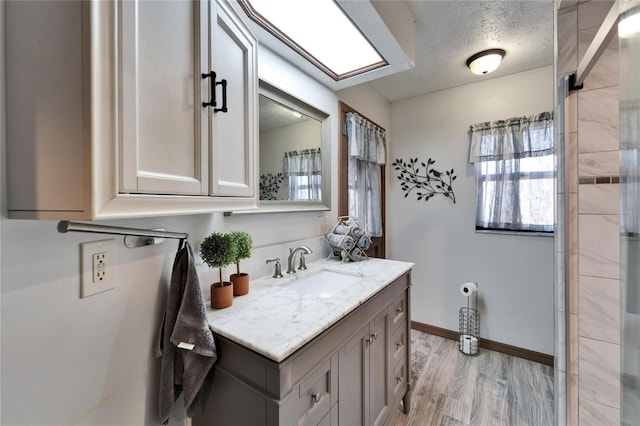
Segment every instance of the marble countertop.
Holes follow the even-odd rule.
[[[235,298],[232,307],[219,310],[209,308],[207,314],[209,323],[214,332],[242,345],[279,363],[359,306],[413,267],[413,263],[373,258],[359,262],[342,262],[330,259],[308,263],[308,269],[277,279],[269,277],[251,280],[249,294]],[[293,284],[295,280],[322,270],[328,270],[359,276],[359,280],[328,298],[323,298],[310,294],[304,294],[288,288],[288,284]]]

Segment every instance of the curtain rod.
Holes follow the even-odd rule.
[[[498,120],[479,123],[474,124],[469,126],[471,131],[478,130],[488,130],[492,128],[501,128],[510,126],[513,123],[518,123],[524,120],[528,121],[531,123],[535,123],[552,120],[554,119],[554,111],[548,111],[540,113],[529,116],[522,116],[512,117],[505,119]]]
[[[155,238],[188,239],[189,235],[188,233],[181,233],[158,230],[154,230],[133,228],[121,227],[83,223],[67,221],[60,221],[57,228],[59,233],[74,232],[101,233],[102,234],[112,234],[128,236],[135,236]]]
[[[369,125],[375,128],[374,130],[380,131],[386,133],[386,129],[378,125],[374,122],[365,117],[359,113],[354,111],[355,112],[348,111],[346,112],[345,113],[345,127],[346,125],[346,117],[349,113],[356,117],[356,121],[358,119],[364,122],[365,125]]]

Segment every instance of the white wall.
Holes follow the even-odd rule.
[[[394,170],[389,166],[387,206],[387,248],[389,257],[416,262],[412,278],[412,320],[452,330],[458,330],[458,308],[466,305],[466,298],[459,293],[459,286],[465,281],[477,281],[480,289],[481,337],[553,355],[553,238],[541,237],[475,233],[475,182],[473,166],[468,163],[469,138],[468,128],[472,124],[553,110],[553,82],[552,67],[539,69],[391,103],[391,124],[393,134],[389,164],[396,158],[426,160],[430,158],[436,161],[434,167],[441,171],[453,168],[457,177],[453,184],[456,205],[440,194],[427,202],[416,200],[414,194],[405,199]]]

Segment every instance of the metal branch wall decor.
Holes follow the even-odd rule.
[[[457,177],[454,173],[454,169],[448,170],[443,173],[437,170],[432,167],[435,161],[430,158],[425,162],[418,163],[418,158],[412,158],[406,162],[401,158],[395,160],[392,164],[399,173],[398,178],[401,182],[401,188],[405,193],[405,199],[415,188],[418,201],[423,200],[427,201],[437,194],[441,194],[448,198],[455,204],[455,195],[452,187],[452,183]]]
[[[280,183],[285,179],[282,173],[273,174],[271,173],[267,173],[260,176],[259,188],[260,190],[260,200],[275,200],[276,198],[275,193],[276,195],[280,188]]]

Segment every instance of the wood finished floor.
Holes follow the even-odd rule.
[[[412,330],[411,334],[412,354],[412,391],[411,409],[408,416],[397,409],[390,421],[390,426],[450,426],[473,425],[545,426],[554,424],[553,407],[553,368],[545,365],[481,348],[477,356],[467,356],[460,352],[455,341]]]

